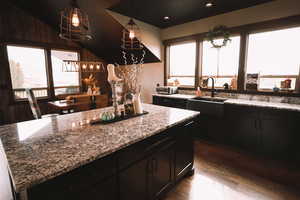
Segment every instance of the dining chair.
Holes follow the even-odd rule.
[[[37,100],[34,94],[32,89],[30,88],[26,88],[28,89],[25,89],[30,106],[33,116],[36,119],[46,118],[49,117],[58,116],[58,114],[52,114],[42,115],[40,108],[37,102]]]

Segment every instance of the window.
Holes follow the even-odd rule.
[[[204,80],[211,76],[215,78],[215,87],[223,87],[224,84],[227,83],[230,85],[232,78],[237,77],[238,73],[239,64],[240,44],[240,36],[230,37],[231,41],[232,42],[228,42],[226,46],[219,49],[213,48],[210,41],[204,41],[203,44],[202,74],[201,78]],[[222,40],[215,40],[217,43]],[[209,83],[211,86],[211,81]]]
[[[44,97],[48,96],[47,87],[48,89],[47,82],[47,78],[45,57],[45,53],[44,49],[24,47],[14,46],[7,46],[8,58],[9,60],[11,77],[13,90],[14,90],[14,94],[16,99],[21,99],[26,98],[25,88],[32,88],[34,93],[36,97]]]
[[[196,55],[196,42],[190,42],[186,43],[173,45],[170,46],[169,69],[169,80],[167,81],[173,81],[178,80],[181,86],[194,86],[195,81],[195,77]]]
[[[77,52],[67,51],[55,50],[51,50],[51,58],[52,66],[53,78],[55,93],[55,95],[65,94],[78,93],[79,91],[79,73],[77,72],[63,72],[62,69],[62,64],[63,60],[68,60],[77,61],[78,59],[78,54]]]
[[[280,88],[281,82],[286,79],[291,79],[292,83],[291,85],[294,90],[296,79],[299,73],[300,58],[299,54],[300,50],[300,28],[290,28],[281,30],[259,33],[250,34],[249,37],[248,51],[247,68],[247,73],[259,73],[259,89],[271,89],[275,87],[275,86]]]

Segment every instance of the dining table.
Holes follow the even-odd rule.
[[[71,112],[76,108],[74,107],[84,104],[88,104],[85,102],[76,102],[64,100],[55,100],[57,101],[52,101],[48,102],[48,105],[54,110],[60,114],[72,113]]]
[[[98,95],[100,94],[95,95],[81,94],[79,95],[72,95],[67,98],[69,99],[50,101],[48,103],[49,107],[56,112],[60,114],[65,114],[69,113],[74,112],[80,108],[88,108],[90,109],[99,107],[99,105],[98,104],[100,99],[101,105],[100,107],[106,107],[108,103],[108,96],[104,94],[105,95]]]

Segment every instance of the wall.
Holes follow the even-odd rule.
[[[277,0],[272,2],[263,4],[256,6],[235,11],[228,13],[215,16],[183,24],[167,28],[161,31],[161,36],[162,40],[171,39],[173,38],[186,36],[209,31],[212,28],[217,25],[225,25],[229,27],[232,27],[259,22],[296,15],[300,14],[299,0]]]
[[[134,19],[136,23],[141,29],[142,41],[145,46],[156,56],[162,60],[162,62],[144,64],[142,70],[141,75],[142,95],[142,101],[146,103],[152,103],[152,94],[155,93],[155,88],[157,83],[163,86],[164,69],[163,56],[163,47],[162,42],[160,36],[160,29],[156,27],[138,20]],[[111,11],[107,11],[110,15],[114,17],[118,22],[124,26],[128,23],[129,17]]]
[[[144,64],[143,67],[141,75],[142,83],[142,92],[141,97],[142,95],[142,101],[146,103],[152,103],[152,94],[156,93],[155,92],[156,84],[158,83],[161,85],[165,84],[164,83],[164,70],[163,63],[151,63],[149,64]]]
[[[6,42],[18,44],[27,43],[34,45],[40,45],[59,48],[63,48],[67,49],[72,48],[82,49],[82,53],[81,60],[102,60],[86,49],[81,48],[81,46],[75,43],[60,39],[57,32],[50,26],[19,8],[14,6],[8,0],[1,3],[0,11],[1,15],[0,16],[0,124],[12,123],[32,119],[32,114],[27,102],[17,103],[12,100],[12,88],[9,73],[9,64],[7,58],[6,48],[5,44]],[[39,103],[43,114],[50,112],[46,103]],[[104,85],[104,91],[110,90],[106,82],[101,80],[106,80],[105,77],[98,77]],[[83,77],[88,76],[83,73]]]

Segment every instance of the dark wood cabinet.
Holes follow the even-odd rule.
[[[298,125],[300,122],[300,117],[299,113],[291,111],[280,110],[265,108],[234,105],[226,105],[225,114],[227,125],[226,129],[232,136],[231,142],[229,144],[240,148],[263,157],[280,160],[299,161],[298,157],[295,152],[299,152],[297,141],[299,141],[299,137],[297,133],[300,131],[300,127]]]
[[[35,186],[31,188],[27,191],[29,200],[83,200],[87,199],[124,200],[131,200],[135,199],[148,200],[153,200],[161,198],[176,182],[190,171],[193,167],[193,144],[190,136],[190,132],[193,125],[193,119],[176,126],[137,143],[129,146],[112,154],[66,173],[53,179]]]
[[[300,117],[299,113],[295,112],[278,111],[274,110],[270,110],[268,111],[261,112],[260,121],[261,140],[262,144],[261,149],[262,153],[272,158],[277,158],[287,160],[292,160],[297,158],[298,146],[297,141],[299,141],[299,137],[298,134],[300,130],[299,125],[300,121]]]
[[[187,101],[187,99],[175,98],[169,97],[153,96],[153,104],[156,105],[171,107],[177,108],[186,109]]]
[[[225,105],[225,114],[226,112],[225,119],[226,125],[223,132],[227,131],[229,138],[227,142],[229,144],[251,152],[257,152],[260,144],[259,118],[259,114],[258,114],[257,110],[249,107],[232,105]]]
[[[116,177],[112,177],[102,180],[98,183],[89,187],[88,189],[81,191],[77,191],[75,194],[73,199],[71,200],[85,200],[89,199],[98,200],[104,200],[102,199],[109,200],[117,200],[117,192],[116,181]]]
[[[193,154],[194,154],[192,146],[193,146],[193,142],[192,135],[195,128],[197,129],[197,128],[193,122],[192,124],[188,124],[182,128],[177,129],[176,139],[175,152],[176,150],[175,159],[175,177],[176,181],[180,180],[183,177],[192,170],[193,170],[193,162],[194,162],[193,158]]]
[[[151,172],[149,185],[150,199],[156,199],[163,195],[172,185],[173,183],[173,177],[175,149],[175,141],[172,141],[160,146],[156,154],[155,152],[149,161],[150,165],[150,172]]]
[[[139,161],[126,169],[120,172],[119,178],[120,192],[120,200],[146,199],[148,199],[148,187],[149,183],[148,183],[150,172],[150,164],[149,159],[144,159],[140,161]]]

